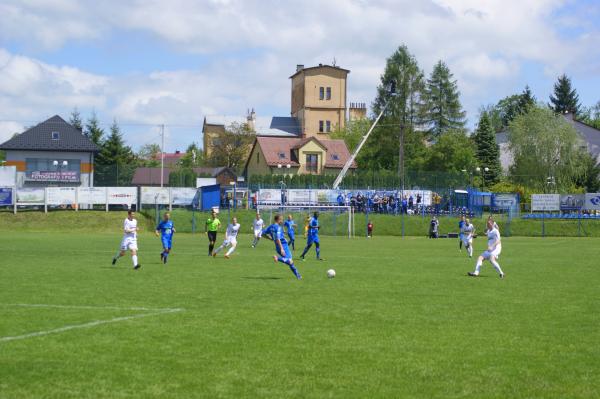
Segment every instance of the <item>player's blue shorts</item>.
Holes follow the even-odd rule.
[[[459,233],[459,238],[461,241],[464,240],[464,234],[463,233]]]
[[[282,248],[283,246],[284,253],[281,253],[279,246],[276,247],[276,251],[280,256],[285,258],[292,259],[292,255],[290,250],[287,244],[283,244],[282,242]]]
[[[293,232],[288,232],[288,236],[290,240],[290,241],[294,241],[295,239],[295,233]]]
[[[161,239],[163,248],[166,249],[171,249],[172,245],[172,237],[162,237]]]
[[[316,244],[320,244],[319,236],[317,235],[309,235],[307,238],[307,245],[310,245],[314,243]]]

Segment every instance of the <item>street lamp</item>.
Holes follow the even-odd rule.
[[[482,168],[480,167],[476,167],[476,172],[481,173],[482,181],[482,190],[485,189],[485,173],[489,172],[490,169],[487,167]]]
[[[58,169],[59,173],[59,182],[62,182],[62,169],[68,166],[68,161],[66,160],[64,160],[61,162],[57,160],[54,160],[53,163],[54,166]]]

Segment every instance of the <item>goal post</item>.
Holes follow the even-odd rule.
[[[307,217],[312,217],[314,212],[319,212],[320,232],[325,235],[343,235],[352,238],[354,230],[354,223],[353,210],[351,206],[317,205],[262,205],[258,204],[256,209],[262,216],[266,223],[272,222],[274,216],[278,213],[284,217],[284,221],[287,220],[288,214],[292,216],[297,225],[296,234],[299,235],[304,233],[304,228]]]

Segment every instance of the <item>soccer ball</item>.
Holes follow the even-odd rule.
[[[336,275],[336,273],[334,269],[331,269],[327,270],[327,277],[330,279],[334,278]]]

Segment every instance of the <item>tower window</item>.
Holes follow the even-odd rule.
[[[325,89],[324,87],[320,87],[319,92],[319,98],[320,100],[324,100],[325,96]]]
[[[53,131],[51,134],[52,141],[53,140],[59,140],[60,138],[60,133],[57,131]]]
[[[324,132],[324,121],[320,120],[319,123],[319,132],[322,133]]]
[[[331,130],[331,121],[327,120],[326,123],[326,129],[325,129],[327,133],[328,131],[328,134]]]
[[[326,90],[326,100],[331,100],[331,87],[327,87]]]

